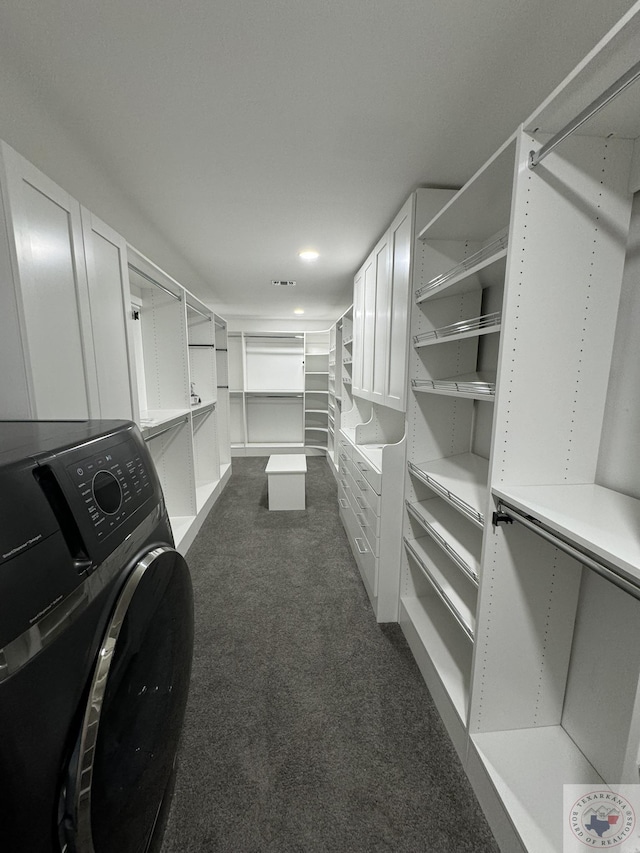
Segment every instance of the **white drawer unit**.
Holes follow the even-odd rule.
[[[402,496],[404,468],[404,423],[399,412],[394,426],[398,441],[380,442],[383,426],[387,427],[387,438],[395,437],[387,419],[382,425],[374,406],[369,411],[362,407],[345,414],[346,430],[341,430],[337,439],[338,459],[338,497],[341,515],[361,577],[378,622],[397,621],[399,590],[399,556],[401,543]],[[350,429],[350,419],[359,419],[363,422]],[[377,440],[366,444],[369,431]],[[364,439],[357,443],[353,439]]]

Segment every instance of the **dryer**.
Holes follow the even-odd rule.
[[[176,552],[157,474],[136,425],[122,421],[0,422],[0,849],[17,853],[148,853],[159,849],[174,779],[177,749],[187,700],[193,644],[193,599],[189,570],[182,556]]]

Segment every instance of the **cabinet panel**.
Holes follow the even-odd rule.
[[[87,210],[82,209],[82,220],[94,350],[96,362],[100,412],[102,418],[137,419],[137,404],[136,383],[133,379],[135,368],[131,354],[132,350],[128,330],[130,322],[130,298],[128,276],[126,270],[126,244],[124,240]]]
[[[83,418],[99,415],[97,384],[92,352],[93,346],[91,331],[79,204],[5,144],[2,148],[6,172],[5,202],[8,206],[8,230],[14,241],[14,279],[23,340],[23,351],[29,388],[30,410],[21,415],[38,418]]]
[[[352,328],[352,352],[351,389],[352,393],[359,394],[363,386],[363,361],[364,309],[364,266],[356,275],[354,281]]]
[[[385,399],[388,379],[388,349],[390,318],[390,256],[388,235],[385,235],[374,251],[375,267],[375,298],[374,319],[370,327],[368,343],[372,367],[371,384],[370,389],[372,402],[385,403]],[[374,298],[365,296],[365,300],[368,305]],[[365,359],[368,352],[365,348]]]
[[[407,344],[409,333],[409,294],[411,245],[413,233],[413,200],[409,199],[391,225],[389,238],[391,259],[390,292],[389,303],[390,307],[388,349],[388,363],[385,392],[385,405],[404,411],[406,404],[406,378]]]

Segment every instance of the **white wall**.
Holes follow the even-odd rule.
[[[153,224],[141,214],[127,196],[125,188],[118,187],[95,163],[81,146],[82,128],[72,126],[65,127],[63,118],[52,115],[45,104],[21,83],[12,68],[8,67],[0,54],[0,137],[54,181],[119,233],[132,245],[147,256],[188,289],[195,290],[205,287],[205,283],[188,262],[155,228]]]

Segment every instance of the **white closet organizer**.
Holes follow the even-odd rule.
[[[415,244],[414,300],[411,315],[410,391],[407,413],[407,476],[405,482],[405,512],[399,621],[460,755],[465,753],[483,528],[488,498],[488,474],[504,284],[507,237],[515,156],[515,140],[511,140],[464,186],[420,232]]]
[[[331,341],[329,361],[329,376],[328,419],[329,441],[327,456],[333,474],[337,479],[338,474],[340,447],[340,429],[342,425],[342,412],[350,410],[353,406],[352,399],[351,370],[352,360],[351,356],[352,340],[352,311],[351,306],[336,322],[331,331]]]
[[[519,175],[513,209],[513,232],[520,234],[519,255],[511,254],[504,332],[505,376],[496,404],[496,428],[506,439],[495,446],[490,475],[494,499],[515,522],[499,525],[486,537],[486,591],[482,590],[477,649],[483,663],[474,674],[471,709],[470,766],[483,794],[496,790],[500,805],[514,823],[523,848],[542,851],[562,849],[562,784],[582,783],[600,787],[621,782],[637,783],[640,740],[639,674],[640,486],[637,437],[640,418],[636,368],[640,353],[637,245],[640,237],[639,180],[633,169],[633,150],[640,132],[640,90],[637,83],[556,146],[552,136],[636,63],[640,50],[640,25],[637,5],[627,24],[605,41],[595,55],[527,123],[519,141]],[[534,377],[544,390],[535,412],[523,386]],[[624,657],[624,678],[616,681],[611,663]],[[509,682],[512,701],[499,708],[497,698]],[[543,153],[549,153],[530,169],[530,152]],[[528,767],[527,774],[516,773],[515,764]],[[545,325],[544,346],[540,346],[540,329]]]
[[[226,415],[222,417],[222,436],[219,427],[217,404],[216,322],[224,324],[210,309],[136,250],[129,246],[128,259],[132,309],[136,383],[140,409],[136,418],[159,473],[175,539],[181,551],[186,551],[230,475],[229,450],[220,443],[225,436]]]
[[[397,621],[399,568],[398,564],[399,534],[402,518],[402,473],[404,457],[404,417],[401,413],[354,396],[352,409],[343,413],[338,442],[338,498],[341,517],[365,587],[378,622]]]
[[[132,418],[137,408],[136,387],[130,383],[131,347],[128,324],[129,299],[125,241],[4,142],[0,142],[0,272],[3,284],[0,288],[0,408],[3,417],[19,419]],[[51,345],[53,340],[64,340],[64,346]]]
[[[636,377],[640,354],[640,198],[640,81],[612,100],[606,90],[627,73],[640,79],[640,3],[621,22],[422,232],[424,276],[413,307],[407,442],[408,464],[400,620],[419,665],[503,852],[560,853],[569,814],[563,814],[563,785],[584,783],[597,789],[618,783],[637,783],[640,748],[640,443],[640,394]],[[589,120],[580,114],[594,104],[604,104]]]
[[[305,446],[305,409],[304,334],[295,332],[239,332],[228,334],[229,376],[231,411],[231,446],[233,455],[263,455],[290,450],[294,452]],[[325,389],[324,398],[325,413],[327,394]],[[326,389],[328,372],[325,376]]]
[[[304,422],[304,442],[306,447],[324,451],[328,451],[329,441],[329,425],[330,369],[329,365],[331,330],[309,331],[304,333],[304,379],[305,383]]]

